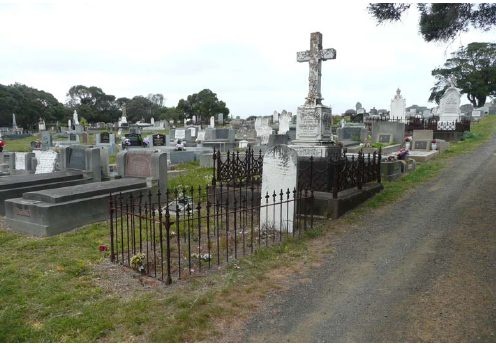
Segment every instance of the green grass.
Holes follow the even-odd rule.
[[[35,135],[31,136],[19,139],[7,139],[5,140],[6,144],[4,150],[10,152],[30,152],[31,150],[31,142],[40,139],[40,137]]]
[[[198,161],[192,161],[187,163],[179,164],[176,166],[175,170],[186,170],[185,174],[179,175],[168,180],[168,189],[182,188],[186,188],[188,189],[192,187],[196,189],[199,187],[205,187],[206,184],[210,185],[212,182],[213,172],[213,168],[204,168],[200,167]]]
[[[260,295],[268,290],[269,286],[259,286],[260,281],[266,280],[265,274],[272,268],[294,264],[294,260],[308,260],[308,254],[305,249],[305,241],[291,240],[277,247],[263,249],[249,258],[233,262],[224,272],[193,279],[188,283],[141,290],[121,297],[119,290],[107,290],[99,285],[98,278],[104,278],[94,273],[94,266],[106,260],[98,250],[98,246],[108,241],[106,224],[87,226],[82,230],[44,239],[31,238],[0,230],[0,250],[2,254],[0,265],[0,342],[35,342],[54,341],[58,342],[135,341],[145,342],[152,341],[168,342],[199,341],[216,334],[214,320],[240,315],[249,295]],[[306,236],[315,235],[316,229]]]

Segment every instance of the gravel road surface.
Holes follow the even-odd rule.
[[[419,186],[400,201],[378,210],[371,211],[370,215],[354,224],[343,233],[339,233],[332,243],[333,251],[323,265],[310,271],[306,276],[305,283],[296,284],[286,291],[275,295],[249,322],[237,340],[252,342],[413,342],[421,341],[450,342],[496,342],[496,139],[472,153],[453,159],[438,177]]]

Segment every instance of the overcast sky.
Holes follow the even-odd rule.
[[[377,25],[367,12],[365,1],[341,2],[326,0],[275,1],[191,0],[159,1],[22,1],[0,1],[0,84],[8,85],[17,82],[52,93],[60,101],[65,103],[67,90],[74,85],[96,86],[119,98],[160,92],[165,96],[165,106],[176,106],[179,99],[207,88],[216,93],[219,99],[225,101],[233,116],[270,115],[275,110],[296,112],[297,107],[303,104],[308,91],[308,63],[296,63],[296,52],[309,49],[311,31],[323,33],[323,47],[337,49],[337,59],[322,62],[322,86],[323,104],[333,107],[333,113],[339,114],[361,102],[367,110],[373,107],[389,109],[390,101],[399,86],[409,106],[413,104],[433,107],[427,100],[434,81],[431,70],[442,65],[451,52],[473,41],[496,41],[496,31],[484,33],[474,31],[464,34],[449,43],[425,43],[418,32],[418,17],[415,7],[400,22]]]

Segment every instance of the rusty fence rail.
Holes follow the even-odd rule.
[[[236,259],[252,254],[260,248],[280,243],[290,237],[298,237],[314,226],[314,218],[312,214],[313,192],[309,190],[282,190],[261,196],[254,187],[241,189],[229,187],[219,190],[213,186],[199,189],[177,189],[162,195],[160,193],[135,196],[109,195],[109,218],[110,250],[112,262],[130,267],[169,284],[175,279],[183,279],[195,274],[202,273],[214,267],[218,267]]]

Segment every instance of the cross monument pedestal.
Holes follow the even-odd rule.
[[[297,111],[296,130],[296,138],[290,147],[297,151],[299,156],[328,156],[328,147],[335,147],[331,132],[332,116],[332,108],[322,104],[321,85],[321,69],[322,61],[336,58],[336,49],[322,49],[322,34],[319,32],[311,33],[310,50],[297,52],[297,62],[309,62],[309,91],[304,105],[298,107]]]

